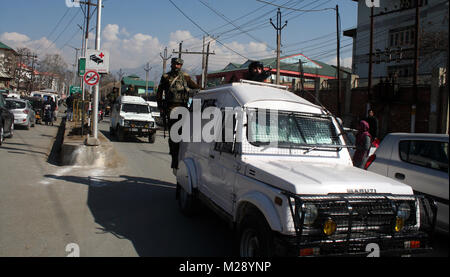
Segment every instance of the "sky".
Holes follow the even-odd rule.
[[[162,70],[162,60],[159,54],[167,47],[169,55],[177,56],[171,52],[178,49],[179,42],[183,41],[183,50],[202,51],[202,36],[207,35],[206,41],[211,41],[210,50],[216,55],[210,55],[208,70],[220,70],[230,62],[242,63],[249,59],[254,60],[276,56],[276,31],[270,23],[270,17],[276,22],[277,14],[277,5],[288,8],[281,8],[282,21],[289,21],[282,31],[282,55],[301,53],[308,57],[331,64],[336,64],[336,20],[334,8],[339,5],[341,31],[356,27],[357,19],[357,2],[348,0],[267,0],[263,2],[254,0],[103,0],[101,31],[101,49],[110,51],[110,68],[112,72],[122,69],[127,75],[136,74],[142,77],[145,73],[144,65],[148,62],[152,68],[149,79],[159,80]],[[0,12],[0,41],[13,48],[26,47],[37,53],[40,58],[48,54],[60,53],[70,67],[75,60],[75,48],[81,48],[82,33],[79,27],[84,25],[83,9],[76,7],[68,7],[65,0],[22,0],[8,1],[2,0],[2,8]],[[341,64],[351,67],[351,38],[345,37],[341,34]],[[185,71],[196,73],[201,69],[201,55],[183,55]],[[96,13],[90,22],[89,46],[94,49]]]

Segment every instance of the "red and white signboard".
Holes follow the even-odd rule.
[[[87,49],[86,60],[86,69],[87,71],[91,70],[95,70],[96,71],[100,74],[105,74],[109,73],[109,53],[108,51],[100,50]]]
[[[93,86],[97,84],[99,82],[100,78],[99,74],[95,71],[94,70],[90,70],[85,73],[83,78],[86,85]]]

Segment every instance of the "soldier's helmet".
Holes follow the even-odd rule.
[[[172,58],[171,60],[171,64],[181,64],[181,66],[184,62],[181,58]]]

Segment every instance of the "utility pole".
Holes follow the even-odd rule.
[[[183,42],[182,40],[179,44],[179,51],[177,52],[174,50],[173,49],[173,53],[178,53],[178,58],[181,58],[182,56],[182,46]]]
[[[207,48],[208,48],[207,52],[205,54],[204,49],[202,52],[188,51],[182,51],[176,52],[178,51],[173,51],[174,54],[179,54],[180,57],[182,53],[183,54],[191,54],[202,55],[204,58],[205,56],[205,62],[203,66],[202,67],[202,78],[203,76],[202,85],[204,89],[206,87],[207,73],[207,68],[209,57],[209,55],[215,55],[215,52],[209,52],[210,41],[208,44]],[[181,51],[181,46],[180,49]]]
[[[73,65],[74,71],[74,75],[73,79],[72,84],[75,85],[77,73],[77,69],[76,69],[78,62],[78,52],[80,49],[81,48],[77,48],[69,45],[69,47],[73,48],[76,52],[75,63]]]
[[[413,101],[411,109],[411,133],[415,133],[416,117],[417,104],[418,96],[418,88],[417,83],[418,73],[419,65],[418,67],[419,51],[419,25],[420,21],[419,4],[419,0],[415,0],[415,26],[414,49],[414,56],[413,79],[413,88],[414,90]]]
[[[337,39],[337,89],[337,116],[341,116],[341,105],[340,101],[341,93],[341,87],[340,68],[340,38],[339,19],[339,14],[338,5],[336,5],[336,19]]]
[[[205,36],[203,36],[202,53],[203,53],[202,56],[202,65],[201,82],[201,86],[204,87],[205,81],[205,53],[204,55],[205,51]]]
[[[117,96],[121,96],[121,86],[122,88],[121,81],[122,79],[125,74],[125,72],[123,72],[121,68],[120,68],[118,73],[117,73],[119,77],[119,95]]]
[[[304,89],[304,71],[303,64],[308,62],[303,62],[300,58],[299,61],[299,72],[301,88],[300,91],[302,92]]]
[[[162,58],[163,62],[163,74],[166,73],[166,68],[167,62],[172,56],[171,54],[168,58],[167,55],[167,47],[165,47],[164,52],[164,57],[160,52],[160,57]]]
[[[286,27],[287,23],[287,21],[285,21],[285,23],[282,27],[281,24],[282,24],[281,19],[281,13],[280,8],[278,8],[277,17],[277,25],[275,26],[272,21],[272,19],[270,19],[270,22],[277,32],[277,65],[276,84],[279,85],[280,83],[280,59],[281,37],[281,32],[284,27]]]
[[[35,67],[35,59],[37,59],[37,55],[34,54],[31,56],[32,60],[32,65],[31,80],[30,85],[29,92],[30,94],[33,89],[34,85]]]
[[[372,63],[373,49],[373,41],[374,21],[374,8],[372,5],[371,9],[370,22],[370,28],[369,55],[369,62],[368,81],[368,93],[369,103],[371,102],[372,96],[371,92],[372,84],[372,67],[373,67]]]
[[[147,62],[145,67],[144,68],[145,72],[146,71],[146,96],[148,99],[148,87],[149,71],[153,68],[149,66],[149,62]]]
[[[208,42],[206,56],[205,60],[204,77],[204,82],[203,87],[205,90],[207,86],[207,82],[208,76],[207,78],[208,72],[208,66],[209,58],[210,52],[209,54],[210,46],[210,42]]]
[[[98,116],[99,100],[100,82],[99,82],[95,85],[94,90],[94,97],[93,102],[94,100],[93,119],[93,126],[94,140],[93,145],[99,145],[98,134]],[[95,50],[99,51],[100,49],[101,27],[101,22],[102,0],[97,0],[97,16],[96,31],[96,35]]]

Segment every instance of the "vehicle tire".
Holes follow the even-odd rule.
[[[181,185],[177,184],[177,188],[178,196],[177,195],[178,205],[180,210],[183,215],[190,217],[194,215],[196,210],[196,203],[195,199],[193,195],[188,193]]]
[[[154,134],[149,134],[149,143],[154,143],[155,141],[156,133],[152,133]]]
[[[124,133],[123,129],[119,126],[116,128],[116,132],[117,140],[120,142],[124,141]]]
[[[237,230],[238,232],[237,236],[238,242],[238,253],[240,257],[271,257],[274,255],[274,247],[272,230],[266,221],[263,215],[257,210],[254,210],[249,213],[241,220]]]
[[[29,120],[27,125],[25,127],[26,130],[30,130],[31,122],[31,120]]]

